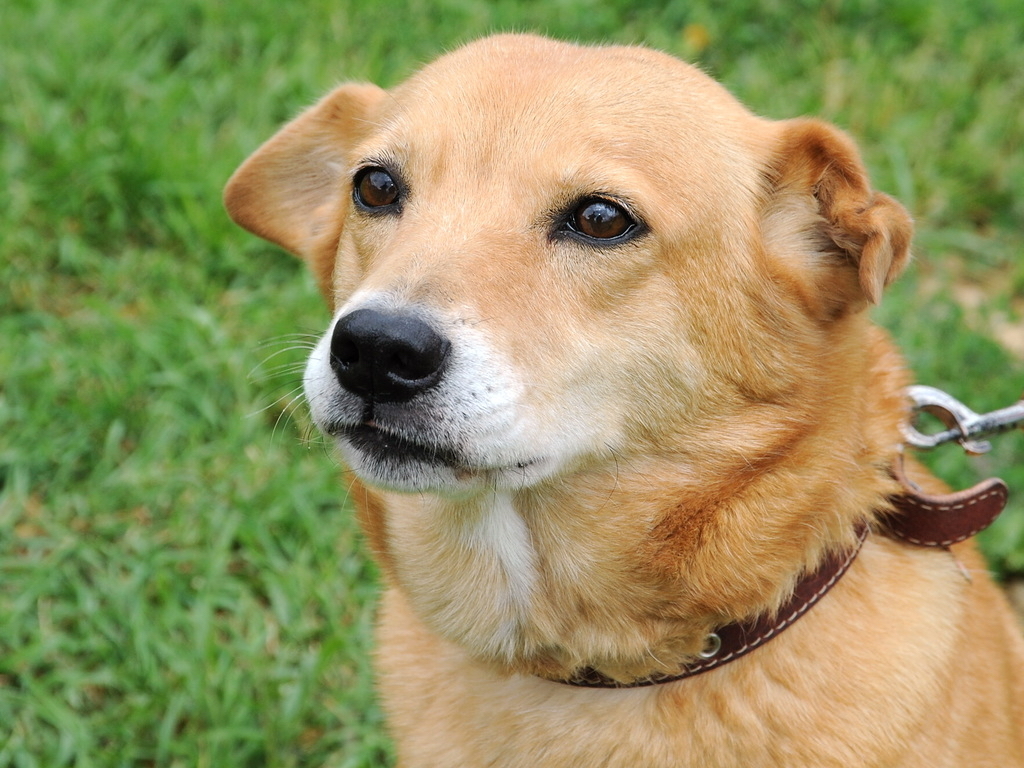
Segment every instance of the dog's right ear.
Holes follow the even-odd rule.
[[[246,160],[229,179],[224,192],[225,206],[232,219],[242,227],[282,247],[306,260],[315,274],[322,292],[328,297],[335,253],[347,203],[346,186],[342,176],[351,160],[350,151],[373,128],[375,113],[386,92],[374,85],[346,84],[337,88],[286,125]]]

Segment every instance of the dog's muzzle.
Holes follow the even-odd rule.
[[[484,333],[456,318],[443,318],[423,307],[396,305],[385,297],[363,297],[358,306],[343,311],[312,352],[303,379],[313,421],[324,434],[334,439],[347,466],[368,483],[393,490],[416,491],[452,489],[461,492],[470,487],[520,487],[537,482],[560,465],[559,445],[540,441],[529,412],[519,401],[521,388],[511,367],[494,351]]]
[[[372,309],[358,309],[338,319],[333,332],[330,349],[330,365],[341,386],[368,404],[405,402],[435,386],[442,377],[451,346],[448,340],[436,332],[423,320],[408,314],[387,313]]]
[[[446,472],[463,465],[466,460],[452,434],[446,430],[441,386],[450,363],[452,343],[425,320],[409,311],[390,311],[363,307],[340,316],[330,334],[325,356],[337,388],[320,427],[337,439],[356,469],[379,483],[401,487],[420,485],[424,478],[439,471]]]

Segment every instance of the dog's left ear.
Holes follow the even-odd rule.
[[[228,213],[236,223],[257,235],[277,244],[307,261],[314,272],[325,296],[330,296],[329,288],[335,252],[341,233],[347,186],[342,176],[350,161],[349,152],[374,126],[373,115],[386,93],[375,85],[347,84],[337,88],[290,122],[252,154],[235,172],[225,187],[224,200]]]
[[[807,258],[798,268],[809,271],[818,306],[826,316],[837,316],[866,302],[878,304],[884,287],[897,277],[909,261],[913,222],[903,206],[889,196],[872,190],[855,143],[839,129],[818,120],[799,119],[784,122],[767,175],[769,187],[763,218],[766,246],[792,265],[793,258]]]

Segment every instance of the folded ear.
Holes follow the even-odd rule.
[[[878,303],[884,287],[897,277],[909,261],[913,225],[910,216],[900,204],[888,196],[872,190],[855,144],[847,135],[831,125],[816,120],[800,119],[785,122],[766,175],[769,183],[763,223],[767,248],[795,268],[803,270],[817,296],[808,297],[827,316],[838,316],[866,302]]]
[[[374,113],[386,92],[373,85],[346,84],[337,88],[285,126],[246,160],[229,179],[224,192],[224,202],[230,216],[238,225],[309,261],[323,292],[328,296],[334,258],[348,201],[343,175],[347,170],[352,149],[372,129]]]

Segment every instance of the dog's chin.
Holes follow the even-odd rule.
[[[335,438],[344,462],[365,483],[382,489],[401,492],[431,492],[445,494],[463,494],[485,489],[519,489],[531,486],[550,474],[549,462],[542,459],[529,459],[493,466],[469,456],[462,450],[451,446],[421,442],[365,424],[351,426],[337,426],[326,431]]]

